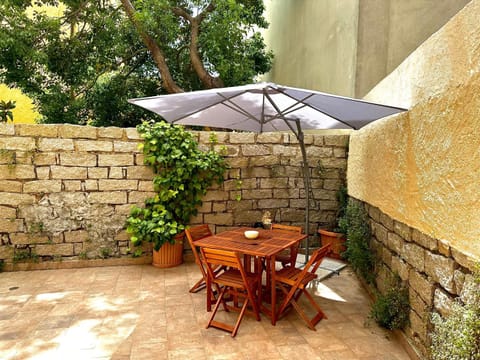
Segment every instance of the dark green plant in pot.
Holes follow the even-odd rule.
[[[369,245],[371,234],[367,213],[361,203],[353,199],[349,199],[345,212],[344,217],[340,219],[339,226],[346,235],[347,239],[346,244],[346,250],[342,255],[351,265],[354,271],[358,273],[371,285],[374,281],[374,257],[370,249]]]
[[[202,198],[214,183],[222,183],[227,166],[224,158],[214,150],[204,151],[200,150],[197,143],[192,134],[182,127],[162,122],[155,123],[145,122],[137,126],[138,131],[144,140],[143,146],[144,162],[152,168],[155,174],[153,180],[156,196],[146,199],[144,207],[133,207],[127,221],[127,232],[131,234],[132,245],[138,246],[144,241],[153,243],[155,250],[159,250],[161,246],[167,242],[173,244],[175,235],[181,233],[192,217],[196,215],[198,207],[202,204]]]

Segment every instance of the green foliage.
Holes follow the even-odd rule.
[[[163,76],[149,49],[145,45],[135,25],[128,17],[121,3],[109,1],[92,0],[88,1],[62,1],[67,10],[59,17],[48,16],[43,12],[34,10],[32,16],[26,13],[31,1],[0,1],[0,82],[20,88],[33,99],[44,123],[66,123],[91,124],[99,126],[134,126],[154,115],[147,111],[127,103],[128,98],[154,95],[165,92]],[[200,12],[205,11],[201,18],[197,45],[201,64],[210,76],[219,76],[226,86],[252,82],[255,76],[270,69],[273,55],[268,52],[258,29],[268,26],[263,17],[264,6],[262,0],[218,0],[214,2],[203,0],[188,1],[168,0],[130,0],[136,11],[135,18],[158,46],[175,82],[186,91],[204,88],[192,64],[191,49],[191,20]],[[50,0],[36,0],[35,5],[54,5],[59,4]],[[11,118],[11,114],[4,112],[1,119]],[[179,15],[178,9],[182,10],[187,17]]]
[[[152,168],[155,175],[153,181],[156,194],[153,198],[146,199],[144,208],[133,207],[127,222],[127,230],[131,235],[131,240],[134,246],[140,245],[142,241],[152,242],[157,251],[165,242],[174,243],[174,236],[184,230],[191,218],[197,214],[197,209],[202,203],[202,199],[211,185],[216,182],[221,183],[227,167],[225,159],[213,150],[206,152],[201,151],[191,133],[186,131],[183,127],[171,125],[163,122],[151,123],[144,122],[136,128],[144,139],[143,149],[144,162]]]
[[[346,221],[341,221],[345,216],[346,211],[349,199],[348,194],[348,190],[346,185],[342,185],[336,194],[336,198],[338,202],[339,205],[336,216],[337,220],[337,225],[336,223],[337,228],[333,231],[341,233],[346,234],[347,230],[345,227],[347,226]]]
[[[431,358],[434,360],[480,360],[480,271],[476,270],[475,277],[476,286],[473,292],[471,301],[464,305],[454,301],[451,312],[447,317],[443,318],[438,313],[432,313],[431,320],[434,327],[431,336]]]
[[[402,282],[399,276],[395,273],[388,281],[387,288],[385,294],[378,293],[376,300],[373,304],[370,315],[379,325],[390,330],[399,329],[403,329],[409,322],[409,312],[410,310],[408,288]]]
[[[0,273],[3,272],[5,265],[5,261],[2,259],[0,259]]]
[[[107,247],[102,247],[100,250],[100,257],[103,259],[105,259],[111,256],[112,252],[112,249]]]
[[[350,199],[347,205],[344,216],[339,220],[339,227],[343,230],[347,237],[346,244],[346,250],[341,256],[351,263],[352,268],[364,278],[370,285],[374,280],[374,258],[369,246],[371,235],[370,228],[368,220],[368,216],[363,206],[357,201]]]
[[[0,123],[2,122],[6,123],[9,120],[13,122],[13,114],[11,110],[12,110],[16,107],[16,103],[15,101],[11,101],[5,102],[4,100],[0,100]]]
[[[36,262],[40,261],[38,256],[33,249],[15,249],[13,260],[14,263],[20,262],[31,261]]]

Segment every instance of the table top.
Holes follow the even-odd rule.
[[[295,232],[283,230],[268,230],[256,228],[242,227],[236,229],[222,232],[218,234],[206,237],[195,241],[195,245],[202,247],[212,248],[235,251],[248,255],[264,257],[270,257],[306,238],[306,235]],[[255,239],[247,239],[244,235],[245,230],[255,230],[259,231],[259,236]]]

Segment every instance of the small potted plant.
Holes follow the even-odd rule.
[[[331,230],[323,229],[319,229],[318,232],[320,236],[322,246],[327,244],[331,244],[331,249],[332,251],[329,256],[333,258],[340,259],[342,258],[342,253],[344,253],[346,249],[345,242],[346,244],[346,235],[345,222],[342,220],[345,215],[345,211],[348,203],[348,194],[346,186],[342,186],[338,191],[336,195],[339,203],[339,207],[336,216],[336,226]]]
[[[188,224],[192,216],[196,216],[198,207],[202,204],[202,199],[208,188],[216,182],[221,183],[224,179],[224,173],[227,168],[227,164],[222,156],[213,150],[205,151],[200,150],[192,134],[182,127],[163,122],[145,122],[136,127],[144,141],[143,146],[144,162],[153,169],[154,175],[153,182],[156,196],[146,199],[144,207],[133,207],[127,220],[127,231],[131,236],[131,242],[135,247],[145,241],[153,244],[153,265],[159,267],[169,267],[179,265],[183,260],[183,231]],[[171,250],[173,254],[165,253]]]

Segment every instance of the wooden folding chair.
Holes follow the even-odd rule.
[[[202,276],[202,278],[197,281],[189,291],[192,293],[199,291],[205,288],[206,286],[207,273],[203,263],[200,258],[200,255],[197,248],[195,244],[196,241],[205,237],[213,235],[207,223],[200,225],[188,228],[185,231],[188,241],[193,253],[196,262],[200,269]]]
[[[246,273],[238,252],[205,248],[201,248],[202,258],[206,265],[207,275],[207,304],[211,302],[212,284],[219,286],[221,290],[216,302],[211,316],[206,328],[213,327],[230,332],[233,338],[236,334],[249,304],[252,306],[256,320],[260,322],[260,316],[259,312],[260,306],[261,282],[261,273]],[[227,311],[232,310],[239,310],[240,312],[234,326],[214,320],[220,304],[223,304],[223,308]],[[234,299],[234,306],[228,306],[226,303],[226,297]],[[217,272],[213,271],[219,266],[221,266],[227,270],[221,272]],[[242,307],[238,307],[238,300],[244,301]]]
[[[307,289],[308,283],[317,278],[316,272],[322,261],[331,251],[329,244],[313,252],[308,262],[303,269],[289,266],[275,272],[275,279],[276,285],[282,292],[284,297],[282,302],[275,317],[277,319],[282,316],[291,305],[306,323],[310,329],[315,330],[315,325],[322,319],[327,317],[320,307],[315,301]],[[316,312],[313,318],[309,318],[298,302],[299,299],[302,294],[304,294]]]
[[[285,252],[280,253],[276,257],[276,261],[281,263],[283,267],[290,266],[294,267],[296,263],[297,256],[298,254],[299,242],[292,246]],[[285,230],[300,233],[302,232],[302,228],[298,226],[294,226],[272,223],[272,230]]]

